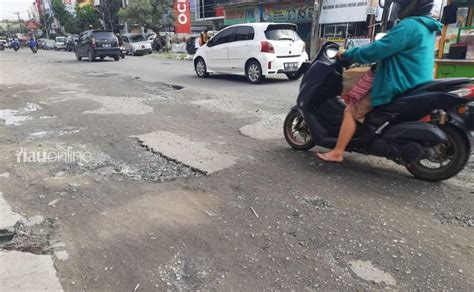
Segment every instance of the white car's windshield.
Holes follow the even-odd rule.
[[[135,43],[133,42],[138,42],[145,41],[144,37],[141,35],[133,35],[131,36],[130,37],[130,42]]]

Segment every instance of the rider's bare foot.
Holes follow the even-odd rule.
[[[335,151],[329,151],[331,152],[323,153],[316,153],[317,158],[318,158],[323,161],[328,162],[339,163],[343,162],[344,159],[343,154],[338,153]]]

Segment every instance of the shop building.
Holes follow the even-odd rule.
[[[321,5],[320,22],[320,37],[325,39],[329,38],[350,39],[356,38],[357,39],[364,38],[369,39],[373,38],[378,26],[377,24],[377,20],[381,20],[383,10],[378,7],[378,0],[323,0]]]

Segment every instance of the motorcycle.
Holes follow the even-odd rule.
[[[120,49],[121,53],[120,56],[123,60],[124,59],[126,54],[127,54],[127,51],[125,47],[121,46]]]
[[[36,41],[30,41],[28,44],[28,45],[33,53],[37,53],[38,51],[38,49]]]
[[[12,47],[15,51],[15,52],[19,50],[20,49],[20,45],[18,41],[13,41],[12,43]]]
[[[358,122],[356,133],[346,151],[387,158],[403,166],[418,179],[433,182],[443,181],[457,175],[469,161],[471,148],[474,144],[474,105],[474,88],[473,79],[465,78],[453,78],[431,81],[396,97],[391,103],[376,107],[367,115],[363,123]],[[339,50],[339,45],[328,41],[323,46],[316,59],[311,63],[304,63],[300,70],[304,74],[296,104],[289,112],[284,123],[284,136],[289,145],[296,150],[304,151],[312,148],[316,145],[332,149],[336,145],[345,107],[345,103],[340,96],[343,89],[343,75],[345,68],[351,65],[336,57]]]

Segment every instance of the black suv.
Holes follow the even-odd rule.
[[[94,61],[98,56],[102,61],[105,57],[110,57],[117,61],[120,59],[121,51],[118,45],[118,40],[111,30],[88,30],[80,34],[78,42],[76,46],[75,52],[77,60],[81,60],[83,57],[87,57],[90,62]]]

